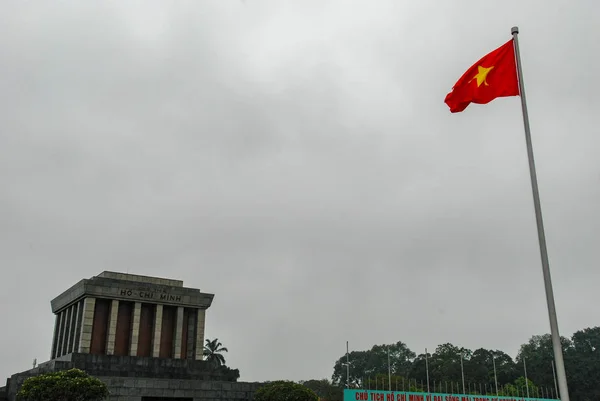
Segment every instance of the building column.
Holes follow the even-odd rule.
[[[205,309],[197,309],[196,335],[195,360],[203,360],[204,340],[205,318]]]
[[[82,322],[83,310],[84,300],[77,301],[77,307],[76,309],[77,313],[75,322],[75,326],[73,331],[73,335],[72,352],[74,353],[79,352],[79,343],[80,339]]]
[[[139,335],[140,326],[141,306],[141,302],[135,302],[134,307],[133,313],[132,324],[131,342],[129,356],[137,356],[138,349]]]
[[[161,304],[157,304],[156,307],[155,315],[154,332],[152,344],[153,345],[152,350],[152,357],[159,357],[160,351],[161,333],[162,329],[162,325],[163,305]]]
[[[63,319],[63,325],[61,343],[61,349],[60,356],[67,354],[68,339],[68,335],[70,330],[70,323],[72,311],[71,312],[71,307],[67,308],[63,311],[64,316]]]
[[[73,352],[73,348],[75,339],[75,330],[78,311],[77,308],[79,304],[75,303],[69,308],[70,312],[69,327],[67,335],[67,346],[64,354],[68,354]]]
[[[182,353],[182,339],[184,327],[183,328],[184,320],[183,322],[184,314],[184,307],[177,307],[177,314],[175,323],[176,325],[174,343],[174,359],[182,359],[181,351]],[[187,327],[184,329],[187,330]]]
[[[107,342],[106,351],[107,355],[113,355],[114,353],[116,332],[116,327],[118,314],[119,302],[118,300],[112,300],[111,304],[109,321],[107,337]]]
[[[80,339],[79,344],[76,344],[79,353],[89,353],[90,351],[92,333],[95,307],[96,298],[84,298],[83,309],[81,329]]]
[[[187,354],[186,359],[194,360],[195,358],[196,328],[196,321],[194,313],[190,309],[188,317],[188,324],[187,331],[188,329],[187,338]]]
[[[61,314],[56,314],[55,317],[55,324],[53,340],[51,352],[51,359],[53,359],[56,357],[58,349],[58,341],[60,330],[61,318]]]
[[[60,323],[58,336],[57,341],[57,350],[55,358],[56,357],[60,357],[62,354],[62,346],[64,333],[65,321],[65,316],[64,311],[60,311]]]

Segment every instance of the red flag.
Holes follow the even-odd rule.
[[[452,113],[461,112],[471,103],[482,104],[486,104],[499,97],[518,96],[519,90],[513,40],[511,40],[482,58],[476,63],[471,66],[455,84],[452,91],[445,97],[445,103],[449,106]]]

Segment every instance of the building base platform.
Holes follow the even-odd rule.
[[[106,383],[110,394],[108,401],[232,401],[250,401],[255,391],[260,387],[261,383],[245,383],[236,381],[239,376],[239,372],[226,367],[211,367],[206,361],[194,360],[86,354],[72,353],[44,363],[33,369],[12,375],[7,381],[4,396],[7,401],[16,401],[16,395],[26,378],[41,374],[77,368],[82,370]],[[3,395],[1,387],[0,389],[0,401]]]

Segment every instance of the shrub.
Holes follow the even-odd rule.
[[[275,381],[266,384],[257,390],[254,395],[254,401],[318,401],[318,398],[314,391],[300,384],[295,383],[291,381]]]
[[[98,379],[90,376],[86,373],[78,369],[71,369],[71,370],[49,373],[36,376],[26,379],[17,395],[18,399],[25,401],[101,401],[109,395],[108,389],[104,383]]]

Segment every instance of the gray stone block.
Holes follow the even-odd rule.
[[[132,388],[127,388],[126,394],[123,395],[132,396],[141,396],[143,388],[134,387]]]
[[[123,387],[134,387],[136,386],[136,382],[135,379],[131,378],[125,378],[123,382]]]
[[[16,393],[26,378],[41,373],[77,368],[84,370],[93,376],[100,378],[109,387],[110,397],[109,401],[135,400],[140,401],[142,396],[151,397],[175,397],[192,398],[198,401],[218,400],[223,401],[244,401],[251,400],[253,393],[260,385],[259,383],[243,383],[220,381],[223,373],[216,372],[208,368],[206,362],[191,360],[174,360],[155,358],[145,358],[82,354],[67,354],[59,360],[55,360],[40,364],[37,368],[14,375],[9,379],[7,389],[8,399],[0,401],[15,401]]]

